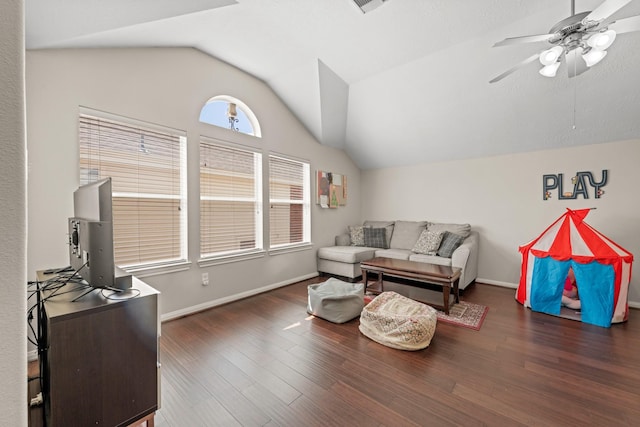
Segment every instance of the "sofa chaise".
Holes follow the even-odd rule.
[[[344,277],[352,281],[361,276],[360,262],[376,257],[383,257],[410,260],[460,268],[462,270],[458,288],[463,290],[476,280],[477,274],[479,235],[467,224],[456,224],[434,223],[426,221],[365,221],[362,226],[350,226],[347,233],[336,236],[334,246],[325,247],[318,249],[317,260],[319,273]]]

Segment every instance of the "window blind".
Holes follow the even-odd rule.
[[[186,138],[184,133],[167,128],[161,129],[153,125],[145,126],[126,119],[122,121],[86,114],[79,114],[80,185],[110,176],[112,180],[114,247],[116,266],[141,266],[186,260],[186,217],[185,162]]]
[[[310,242],[310,181],[309,164],[273,155],[269,155],[269,159],[270,223],[270,247],[274,248],[294,244],[306,243]]]
[[[262,158],[260,153],[201,139],[200,146],[200,244],[201,258],[214,257],[253,251],[263,248],[262,229]]]

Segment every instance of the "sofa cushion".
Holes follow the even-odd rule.
[[[386,232],[385,228],[374,228],[364,227],[364,246],[377,248],[381,248],[385,249],[388,247],[386,243]]]
[[[451,258],[454,251],[461,245],[465,238],[463,236],[447,231],[445,231],[443,235],[441,244],[437,251],[437,255],[447,258]]]
[[[442,232],[446,231],[463,236],[463,238],[467,238],[470,234],[471,228],[470,224],[464,224],[442,223],[429,223],[428,230],[436,232]]]
[[[452,267],[452,258],[446,258],[434,255],[417,254],[413,253],[413,254],[409,256],[409,260],[413,261],[422,262],[439,265],[447,266]]]
[[[375,253],[375,248],[351,246],[331,246],[318,249],[318,258],[323,259],[353,264],[373,258]]]
[[[421,233],[425,228],[428,222],[424,221],[396,221],[394,227],[393,233],[389,247],[393,249],[406,249],[411,250],[420,236]]]
[[[347,232],[343,234],[337,235],[335,238],[335,245],[338,246],[349,246],[351,245],[351,241],[350,236]]]
[[[394,221],[376,221],[366,220],[363,224],[364,227],[379,228],[385,228],[386,232],[386,248],[388,248],[391,240],[394,228]]]
[[[390,258],[397,259],[408,260],[412,253],[410,250],[402,249],[379,249],[375,251],[375,256],[378,257]]]
[[[413,248],[412,251],[417,253],[429,255],[436,255],[436,253],[441,244],[443,237],[444,232],[434,232],[424,229],[421,234]]]

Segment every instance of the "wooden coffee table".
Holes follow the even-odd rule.
[[[456,303],[459,303],[459,280],[461,273],[461,269],[429,263],[380,257],[376,257],[367,261],[361,261],[360,266],[363,274],[364,288],[366,294],[367,289],[374,293],[383,293],[383,275],[407,279],[418,282],[410,285],[419,287],[420,282],[435,285],[442,286],[443,292],[443,303],[442,310],[449,315],[449,296],[451,289],[453,289]],[[378,280],[368,288],[368,277],[372,272],[378,276]]]

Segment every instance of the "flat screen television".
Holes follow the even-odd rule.
[[[107,178],[81,186],[74,192],[73,197],[74,216],[68,220],[70,266],[93,288],[109,288],[126,289],[131,287],[131,276],[116,268],[114,258],[114,249],[112,211],[112,185],[111,178]]]

